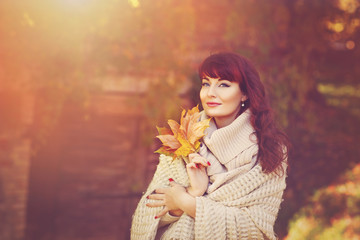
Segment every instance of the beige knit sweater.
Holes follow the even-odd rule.
[[[164,239],[202,239],[207,240],[212,239],[216,240],[227,239],[276,239],[273,228],[279,209],[283,192],[286,186],[285,181],[286,174],[279,176],[274,173],[268,174],[263,173],[260,165],[255,162],[258,148],[253,128],[250,123],[250,113],[248,109],[229,125],[218,130],[212,121],[204,139],[204,143],[200,149],[200,154],[206,158],[211,164],[207,170],[210,181],[207,191],[202,197],[196,197],[196,215],[195,219],[185,213],[179,218],[166,215],[160,219],[153,218],[163,208],[149,208],[144,205],[152,200],[145,198],[159,187],[169,186],[168,179],[172,178],[178,183],[186,187],[189,183],[184,162],[177,159],[173,161],[171,157],[160,155],[160,160],[153,178],[145,194],[141,199],[133,216],[131,232],[131,240],[143,240],[159,238]],[[202,119],[207,116],[203,112]]]

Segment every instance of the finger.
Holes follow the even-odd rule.
[[[159,218],[163,216],[169,211],[168,207],[165,206],[163,210],[158,213],[155,217],[155,219]]]
[[[185,166],[188,168],[198,168],[198,167],[195,163],[191,162],[193,163],[189,163]]]
[[[162,200],[164,199],[164,194],[149,194],[151,195],[147,196],[147,199]]]
[[[159,188],[154,190],[156,191],[154,192],[161,194],[165,193],[166,192],[166,188]]]
[[[209,165],[209,163],[205,158],[201,157],[197,157],[193,159],[192,162],[198,165],[203,165],[201,166],[208,167]]]
[[[158,207],[165,206],[165,205],[164,201],[154,201],[156,202],[147,203],[146,206],[149,207]]]
[[[173,187],[179,185],[181,185],[173,181],[170,181],[169,183],[171,187]]]
[[[210,164],[204,157],[203,157],[197,153],[193,153],[189,155],[189,159],[190,163],[192,162],[199,163],[197,164],[202,163],[200,164],[206,167],[211,165]]]
[[[202,157],[197,153],[192,153],[188,155],[189,160],[191,163],[193,158],[194,159],[196,157]]]

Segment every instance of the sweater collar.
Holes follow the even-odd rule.
[[[246,149],[255,144],[257,144],[256,138],[255,131],[250,122],[251,113],[249,109],[248,109],[235,119],[232,123],[225,127],[218,129],[217,128],[213,118],[210,122],[210,127],[205,130],[204,142],[208,148],[212,153],[222,164],[226,164]],[[201,120],[209,118],[204,111],[201,114]]]

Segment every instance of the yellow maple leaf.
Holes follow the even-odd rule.
[[[181,156],[186,157],[191,153],[195,152],[196,150],[187,140],[180,135],[179,136],[177,139],[178,139],[181,145],[181,147],[180,147],[175,151],[175,155],[177,156]]]

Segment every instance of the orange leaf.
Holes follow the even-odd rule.
[[[180,147],[181,145],[177,139],[172,135],[160,135],[156,137],[159,138],[165,147],[166,146],[167,146],[171,148],[172,149],[176,149]]]
[[[171,135],[172,133],[173,132],[169,129],[164,127],[157,127],[157,129],[159,133],[159,135]]]
[[[157,150],[154,152],[156,153],[168,155],[173,156],[175,151],[177,150],[173,149],[172,149],[168,147],[164,146],[161,147]]]
[[[180,127],[179,123],[178,123],[175,121],[170,119],[169,121],[168,119],[168,123],[171,129],[172,133],[173,133],[175,138],[177,137]]]
[[[191,127],[194,123],[198,122],[199,118],[200,118],[200,114],[197,106],[192,109],[185,112],[185,110],[183,110],[181,118],[181,126],[180,128],[185,132],[188,137]]]
[[[181,115],[180,124],[180,128],[184,131],[186,132],[187,131],[187,127],[189,123],[189,118],[185,116],[188,116],[186,111],[184,110],[183,110]]]

